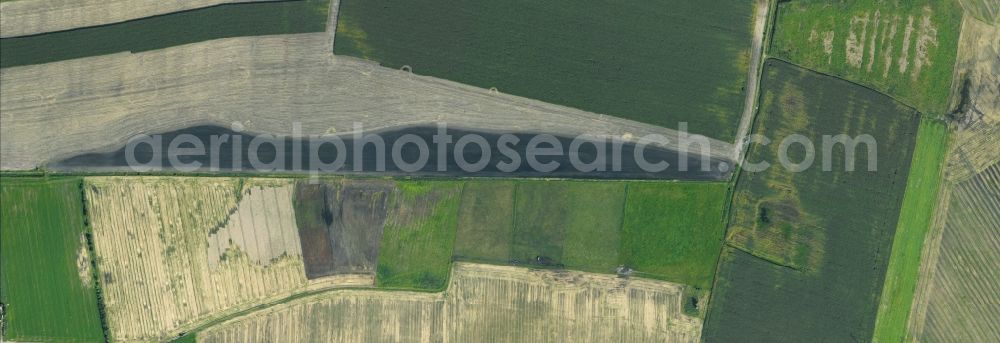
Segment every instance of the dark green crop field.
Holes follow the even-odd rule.
[[[222,38],[279,34],[286,34],[325,31],[328,16],[329,0],[289,1],[228,4],[138,19],[120,23],[30,36],[0,39],[0,68],[43,63],[123,52],[139,52]]]
[[[93,280],[88,247],[83,237],[85,230],[83,206],[79,179],[7,178],[0,178],[0,268],[0,300],[4,305],[5,325],[4,340],[22,341],[75,342],[96,342],[104,340],[94,285]],[[77,261],[81,253],[86,257]]]
[[[688,122],[690,131],[726,141],[733,141],[742,109],[750,49],[753,1],[676,1],[667,3],[648,0],[624,1],[537,1],[345,0],[340,4],[334,53],[370,59],[392,68],[411,67],[414,73],[442,78],[484,88],[496,87],[500,92],[677,129],[678,122]]]
[[[914,110],[872,90],[835,78],[821,75],[777,60],[765,62],[762,101],[754,131],[770,138],[771,144],[751,144],[747,161],[754,163],[765,161],[774,164],[764,172],[741,172],[735,189],[727,241],[730,246],[724,253],[704,332],[705,342],[751,341],[788,342],[812,341],[818,336],[830,341],[868,340],[872,336],[882,288],[905,189],[920,119]],[[796,173],[779,163],[780,142],[795,133],[815,142],[814,165]],[[852,138],[867,134],[877,141],[873,146],[858,145],[853,159],[847,159],[844,144],[824,146],[822,136],[845,134]],[[807,149],[794,143],[787,151],[790,162],[799,163],[808,158]],[[854,171],[848,171],[847,161],[854,161]],[[828,158],[830,164],[824,168],[822,161]],[[877,170],[869,171],[873,163]]]
[[[946,114],[962,18],[962,10],[957,1],[882,1],[860,0],[837,1],[813,0],[797,0],[780,3],[771,52],[779,57],[814,70],[835,75],[876,88],[928,114],[941,115]]]

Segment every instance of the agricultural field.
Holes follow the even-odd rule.
[[[966,12],[966,14],[984,22],[995,25],[1000,24],[1000,3],[993,0],[958,0]]]
[[[833,341],[847,341],[873,335],[880,295],[902,203],[920,119],[916,111],[881,94],[846,81],[805,70],[773,58],[765,63],[762,100],[754,131],[770,138],[772,143],[751,145],[748,155],[749,163],[767,162],[775,164],[761,172],[741,171],[734,193],[727,239],[711,301],[704,335],[707,342],[746,340],[759,341],[809,341],[819,337]],[[799,171],[800,165],[780,166],[781,141],[793,134],[799,134],[816,143],[815,154],[810,154],[800,144],[787,149],[788,160],[800,163],[813,156],[815,164]],[[822,136],[839,134],[855,137],[866,134],[874,137],[875,144],[859,144],[849,160],[844,144],[821,146]]]
[[[287,296],[308,286],[298,240],[292,203],[294,186],[285,180],[254,179],[145,177],[134,178],[97,177],[85,179],[85,188],[93,233],[100,283],[103,290],[108,323],[112,341],[162,340],[212,318],[262,303],[267,299]]]
[[[295,186],[294,205],[298,236],[302,238],[302,253],[307,276],[312,279],[330,275],[374,273],[381,238],[387,215],[387,200],[393,189],[392,183],[380,181],[358,181],[343,179],[335,179],[317,183],[298,181]]]
[[[798,0],[779,3],[776,26],[770,54],[807,68],[845,78],[882,91],[928,115],[945,115],[951,108],[947,108],[963,11],[957,1],[885,1],[853,0],[834,2],[819,0]]]
[[[325,31],[330,0],[304,0],[300,1],[279,1],[224,4],[215,6],[131,20],[119,23],[25,36],[0,39],[0,67],[4,68],[125,52],[139,52],[222,38],[313,32]]]
[[[514,227],[514,197],[517,183],[513,181],[474,181],[470,180],[465,183],[460,207],[454,252],[455,258],[459,260],[483,262],[498,264],[508,264],[511,259],[511,245]]]
[[[925,251],[920,273],[921,278],[910,319],[908,336],[918,341],[936,342],[945,341],[988,342],[1000,340],[1000,313],[997,306],[1000,301],[1000,276],[995,267],[1000,264],[1000,203],[997,196],[1000,192],[1000,164],[995,164],[972,178],[950,185],[945,198],[945,208],[939,211],[944,217],[943,226],[938,237],[928,238],[939,240],[931,244],[930,252]]]
[[[880,301],[873,342],[904,342],[907,326],[907,322],[916,288],[921,254],[927,234],[932,226],[948,150],[948,128],[944,123],[924,120],[920,126],[899,218]]]
[[[468,181],[464,189],[455,244],[455,258],[459,260],[500,264],[520,264],[545,267],[557,267],[601,273],[614,273],[619,266],[626,266],[639,276],[687,284],[702,289],[710,288],[725,229],[722,218],[727,192],[727,184],[707,182],[625,182],[505,180],[501,181]]]
[[[0,182],[0,276],[0,301],[3,305],[3,341],[93,342],[105,340],[99,309],[97,289],[94,282],[95,273],[87,240],[87,231],[79,178],[21,178],[1,177]]]
[[[376,282],[379,287],[408,289],[439,290],[446,286],[451,264],[463,182],[455,181],[398,181],[394,192],[388,200],[389,211],[383,231],[378,256]]]
[[[205,342],[239,342],[249,340],[280,341],[404,341],[437,342],[512,341],[569,342],[596,341],[647,341],[698,342],[702,322],[681,312],[682,286],[666,282],[569,271],[532,270],[525,268],[456,263],[446,290],[442,293],[360,290],[342,290],[299,299],[231,320],[199,333],[198,340]]]
[[[656,1],[611,2],[537,1],[494,2],[484,1],[455,1],[345,0],[340,2],[334,50],[335,54],[352,56],[376,61],[389,68],[407,68],[416,74],[438,77],[504,93],[676,129],[680,122],[687,122],[690,131],[727,142],[734,141],[743,106],[749,65],[755,1],[743,1],[735,4],[727,1],[673,2],[668,6]]]
[[[959,129],[954,133],[955,149],[949,156],[948,179],[952,181],[961,181],[968,180],[1000,160],[1000,149],[997,149],[1000,132],[1000,57],[1000,24],[990,25],[971,18],[966,18],[963,25],[962,37],[959,46],[959,54],[956,64],[956,75],[951,100],[952,106],[955,110],[948,117],[957,124]]]
[[[708,290],[711,286],[725,234],[724,210],[729,185],[722,183],[633,183],[628,186],[627,202],[625,208],[625,218],[622,230],[621,260],[622,264],[638,271],[641,276],[681,283]]]
[[[987,24],[967,16],[963,26],[952,102],[961,104],[952,115],[959,129],[954,132],[945,175],[946,185],[942,191],[934,223],[922,253],[918,282],[908,323],[907,339],[918,341],[1000,341],[1000,312],[996,306],[1000,301],[1000,277],[994,266],[1000,265],[1000,242],[998,236],[1000,225],[1000,147],[1000,130],[1000,86],[997,82],[1000,60],[996,57],[1000,48],[1000,26]]]
[[[574,269],[611,273],[618,265],[618,250],[620,243],[620,233],[625,197],[625,184],[617,182],[569,182],[525,181],[519,183],[516,190],[513,238],[511,246],[511,256],[515,263],[523,263],[547,266],[564,266]]]

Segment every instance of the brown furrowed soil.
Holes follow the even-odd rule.
[[[397,341],[441,342],[506,341],[561,342],[600,341],[650,341],[695,342],[700,338],[701,320],[681,314],[682,286],[666,282],[637,279],[621,279],[614,276],[575,272],[542,270],[463,263],[455,263],[448,289],[442,293],[393,292],[356,290],[335,291],[295,300],[224,322],[198,334],[198,340],[209,342],[235,342],[248,340],[281,341]]]
[[[387,215],[387,200],[393,189],[392,183],[381,181],[365,181],[339,180],[315,184],[300,182],[295,185],[295,210],[300,235],[307,238],[303,240],[304,245],[303,254],[307,276],[311,279],[328,275],[350,273],[374,273],[379,244]]]

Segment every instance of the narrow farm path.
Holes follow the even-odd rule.
[[[746,149],[746,141],[756,109],[761,72],[761,68],[764,57],[764,37],[770,15],[772,5],[772,1],[768,0],[757,0],[756,10],[754,21],[753,37],[746,89],[746,95],[743,114],[742,114],[734,144],[733,159],[736,163],[741,164],[745,155]]]

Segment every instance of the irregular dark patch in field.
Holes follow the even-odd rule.
[[[357,273],[374,273],[378,249],[387,214],[387,199],[393,188],[390,183],[371,181],[343,181],[336,183],[327,182],[315,184],[304,182],[296,184],[294,205],[307,277],[311,279],[334,274]]]
[[[764,172],[742,172],[735,187],[728,236],[704,332],[705,342],[759,341],[772,342],[813,342],[819,337],[826,341],[866,341],[871,339],[888,262],[910,167],[920,117],[914,110],[872,90],[835,78],[811,72],[784,62],[770,60],[765,65],[762,101],[754,132],[774,140],[770,145],[753,144],[748,153],[748,162],[768,161],[775,164]],[[801,172],[792,172],[774,162],[779,160],[780,141],[793,134],[801,134],[816,144],[815,164]],[[875,139],[877,171],[869,171],[869,153],[864,144],[858,145],[853,156],[855,171],[848,171],[846,149],[842,143],[824,152],[822,136],[846,134],[852,138],[867,134]],[[802,161],[804,152],[790,151],[790,161]],[[831,162],[829,169],[821,166],[825,154]]]
[[[543,164],[558,163],[551,171],[533,167],[529,163],[529,141],[539,135],[526,133],[512,133],[508,136],[490,132],[448,129],[446,133],[453,137],[453,143],[445,145],[444,157],[434,143],[437,127],[421,126],[364,133],[378,135],[385,143],[381,153],[372,142],[358,146],[354,135],[341,135],[343,147],[319,140],[241,133],[217,126],[197,126],[155,135],[160,142],[135,144],[132,150],[128,145],[114,151],[82,154],[49,164],[50,169],[69,171],[109,171],[134,172],[129,163],[128,153],[132,153],[135,162],[154,171],[174,171],[181,170],[197,172],[225,171],[270,172],[303,172],[316,169],[320,173],[350,174],[355,173],[394,175],[534,177],[551,177],[601,179],[654,179],[721,180],[730,178],[732,164],[727,160],[701,157],[698,144],[691,145],[692,152],[685,156],[676,151],[650,144],[641,149],[635,144],[620,144],[620,150],[609,140],[605,140],[603,153],[594,144],[583,143],[574,151],[569,150],[574,138],[558,136],[550,137],[561,146],[559,155],[537,155],[536,161]],[[178,137],[199,141],[204,149],[199,155],[168,148]],[[411,172],[405,164],[415,164],[420,158],[420,148],[414,143],[399,143],[415,137],[427,144],[426,163]],[[487,150],[474,143],[468,144],[456,154],[455,143],[472,134],[485,139]],[[648,163],[665,162],[669,164],[664,170],[656,171],[642,167],[636,156],[637,149]],[[458,155],[470,164],[485,162],[481,170],[463,168],[457,161]],[[593,164],[593,170],[583,171],[573,165],[570,154],[578,156],[578,163]],[[344,162],[340,168],[320,168],[321,164],[334,164],[339,157]],[[395,144],[401,144],[398,151],[402,164],[393,158]],[[546,143],[539,143],[536,152],[553,146]],[[500,145],[502,137],[517,139]],[[618,172],[614,167],[615,156],[621,163]],[[686,170],[681,170],[682,157],[687,160]],[[213,150],[213,138],[221,140]],[[184,143],[180,147],[191,148],[194,144]],[[445,168],[442,172],[438,166],[441,159]],[[384,162],[381,168],[378,161],[381,156]],[[239,140],[236,150],[233,142]],[[260,144],[250,144],[256,139]],[[197,163],[190,169],[183,168]],[[251,159],[251,151],[256,159]]]

